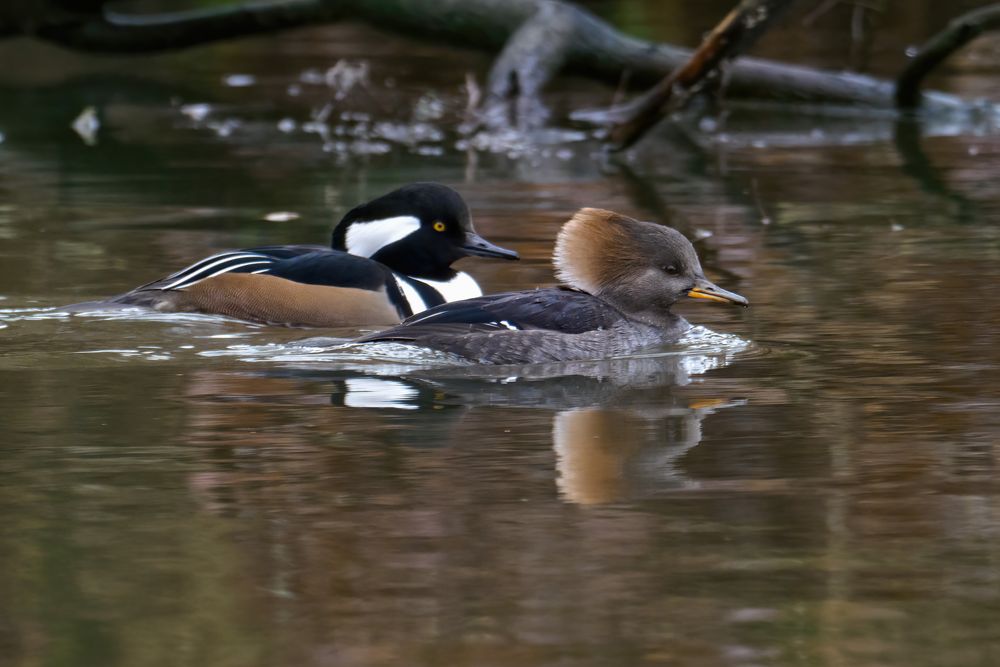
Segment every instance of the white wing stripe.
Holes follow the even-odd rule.
[[[197,277],[221,265],[246,259],[256,260],[251,263],[270,263],[274,261],[266,256],[257,254],[247,254],[225,253],[220,255],[216,255],[188,268],[169,276],[177,279],[161,288],[167,290],[177,288],[183,284],[195,279],[203,279]],[[216,274],[231,270],[248,264],[238,264],[224,269]]]
[[[219,260],[230,259],[237,259],[247,257],[263,257],[257,253],[249,253],[245,251],[226,251],[221,253],[217,253],[175,272],[166,278],[169,279],[180,277],[199,270],[209,265],[217,263]]]
[[[269,264],[269,261],[255,261],[232,266],[228,266],[209,275],[194,279],[191,279],[172,289],[184,289],[207,279],[212,278],[227,273],[232,272],[242,267],[263,264]],[[260,273],[265,271],[268,269],[263,269],[252,273]]]

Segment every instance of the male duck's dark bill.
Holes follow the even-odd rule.
[[[701,279],[686,293],[689,297],[709,300],[724,303],[730,303],[747,307],[749,306],[749,301],[744,297],[738,294],[726,290],[719,287],[707,280]]]
[[[467,254],[477,256],[495,258],[515,260],[519,259],[519,254],[515,251],[503,248],[488,241],[474,232],[467,232],[465,242],[462,247]]]

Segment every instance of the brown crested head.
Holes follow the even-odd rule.
[[[635,219],[603,209],[585,208],[577,212],[561,229],[556,241],[553,260],[558,278],[570,286],[602,298],[621,310],[638,318],[655,322],[666,314],[670,306],[683,296],[688,296],[748,305],[746,298],[717,287],[705,278],[694,247],[680,232],[668,227]]]

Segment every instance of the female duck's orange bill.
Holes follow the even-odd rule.
[[[721,288],[705,279],[701,279],[686,293],[689,297],[709,300],[724,303],[730,303],[747,307],[749,306],[749,301],[744,297],[740,295]]]

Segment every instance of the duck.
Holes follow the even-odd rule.
[[[440,305],[404,320],[400,325],[355,339],[357,343],[394,342],[451,353],[467,361],[485,364],[527,364],[602,359],[628,355],[647,348],[677,341],[692,325],[670,309],[682,297],[746,306],[750,303],[745,297],[719,287],[706,278],[692,243],[675,229],[601,209],[583,208],[561,227],[556,239],[552,261],[560,286],[482,296]]]
[[[469,256],[517,260],[518,253],[490,242],[475,232],[468,206],[458,192],[445,185],[429,182],[408,184],[350,210],[334,228],[330,248],[316,245],[288,245],[260,247],[219,252],[169,275],[109,299],[112,304],[144,307],[163,312],[192,312],[221,315],[256,323],[305,327],[387,326],[443,303],[483,295],[480,286],[469,274],[453,269],[454,261]]]

